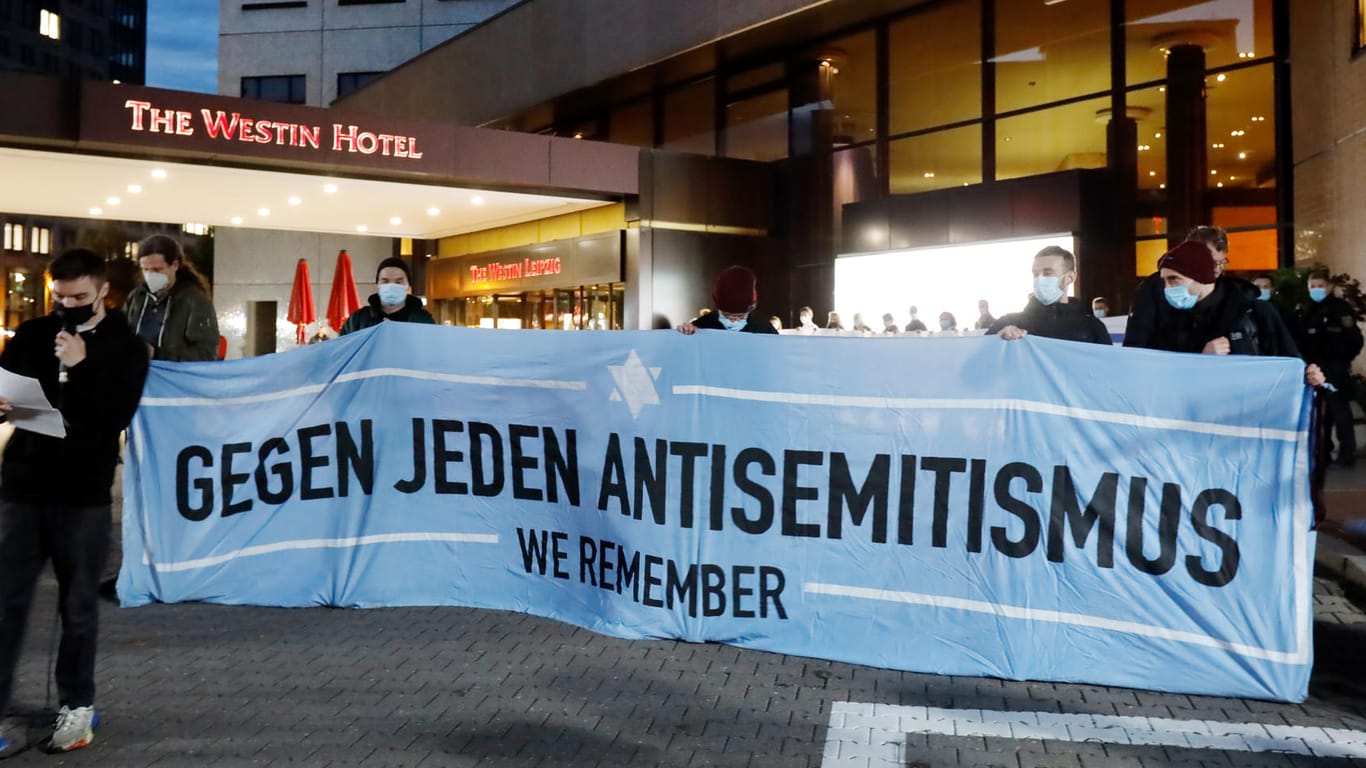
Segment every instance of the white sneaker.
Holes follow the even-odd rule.
[[[47,745],[48,752],[69,752],[89,745],[93,740],[97,717],[93,706],[70,708],[63,705],[58,713],[53,734]]]

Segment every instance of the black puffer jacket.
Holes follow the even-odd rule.
[[[391,314],[386,314],[383,309],[378,294],[370,294],[368,305],[354,312],[345,322],[339,332],[342,335],[374,326],[385,320],[426,324],[435,324],[434,318],[423,306],[421,300],[411,295],[406,296],[404,307]]]
[[[1291,357],[1299,357],[1297,345],[1275,308],[1267,302],[1257,300],[1255,290],[1244,289],[1246,283],[1219,278],[1211,294],[1189,310],[1177,310],[1167,305],[1168,311],[1162,313],[1143,347],[1171,351],[1201,353],[1208,342],[1221,337],[1229,339],[1231,354]],[[1125,346],[1140,346],[1131,343],[1127,336]]]
[[[996,320],[987,330],[987,334],[997,334],[1007,326],[1016,326],[1032,334],[1044,337],[1064,340],[1102,344],[1112,344],[1110,337],[1103,323],[1097,319],[1088,307],[1077,301],[1063,302],[1059,301],[1047,306],[1031,296],[1025,309],[1021,312],[1008,314]]]

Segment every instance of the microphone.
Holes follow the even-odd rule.
[[[73,316],[69,313],[61,313],[62,326],[62,330],[71,335],[78,335],[78,324]],[[64,384],[68,382],[68,370],[65,363],[60,363],[59,367],[58,384]]]

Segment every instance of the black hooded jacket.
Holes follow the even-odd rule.
[[[987,330],[987,334],[998,334],[1007,326],[1016,326],[1034,335],[1063,340],[1111,345],[1111,338],[1103,323],[1097,319],[1088,307],[1077,301],[1059,301],[1047,306],[1031,296],[1024,311],[1008,314],[996,320]]]
[[[1276,310],[1269,302],[1257,300],[1257,288],[1251,284],[1220,277],[1216,282],[1214,291],[1189,310],[1178,310],[1167,304],[1165,297],[1160,299],[1167,310],[1157,315],[1158,320],[1143,344],[1134,344],[1126,332],[1125,346],[1141,346],[1146,348],[1180,352],[1201,353],[1208,342],[1221,337],[1229,339],[1231,354],[1291,357],[1299,357],[1298,346]],[[1133,327],[1134,319],[1131,315],[1129,326]]]
[[[342,335],[374,326],[386,320],[427,324],[435,324],[435,320],[423,306],[421,300],[411,294],[406,296],[404,307],[391,314],[385,313],[377,293],[369,296],[368,305],[354,312],[345,322],[339,332]]]
[[[777,334],[778,332],[768,320],[755,310],[748,315],[745,326],[740,332],[760,334]],[[692,321],[693,325],[700,330],[726,330],[724,325],[720,321],[719,311],[713,311],[697,318]]]
[[[109,505],[113,476],[119,455],[119,434],[128,426],[138,405],[149,366],[148,351],[120,311],[110,309],[96,327],[80,334],[86,345],[86,359],[67,371],[67,383],[59,383],[60,361],[54,356],[54,339],[62,327],[62,320],[53,314],[22,323],[0,356],[0,367],[17,374],[38,379],[49,401],[60,410],[66,424],[66,437],[57,438],[16,428],[6,448],[0,466],[0,499],[24,502],[44,501],[79,506]]]

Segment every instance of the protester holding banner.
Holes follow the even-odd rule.
[[[98,586],[110,542],[112,480],[119,457],[119,434],[129,425],[139,401],[149,365],[146,348],[121,312],[104,309],[108,288],[105,259],[90,250],[78,249],[61,254],[49,268],[55,312],[21,324],[0,357],[0,368],[38,380],[48,400],[60,411],[66,429],[63,437],[37,433],[18,426],[5,449],[0,472],[0,714],[6,710],[36,583],[44,562],[50,557],[58,583],[62,634],[55,669],[60,709],[48,748],[58,753],[86,746],[93,739]],[[0,728],[0,757],[25,746],[20,730]],[[0,397],[0,413],[8,415],[14,406]]]
[[[427,324],[435,324],[435,320],[427,311],[420,300],[410,294],[411,275],[407,263],[396,257],[389,257],[379,263],[376,274],[377,292],[369,296],[367,305],[353,313],[346,321],[340,331],[342,335],[374,326],[386,320]]]
[[[1154,328],[1146,346],[1151,349],[1220,355],[1247,355],[1299,357],[1298,349],[1291,335],[1274,309],[1250,296],[1239,286],[1219,281],[1207,247],[1197,242],[1187,241],[1165,254],[1159,262],[1159,273],[1165,285],[1164,300],[1176,312],[1167,316]],[[1311,364],[1306,367],[1306,384],[1318,387],[1326,381],[1318,365]]]
[[[1133,299],[1124,341],[1125,346],[1150,348],[1150,340],[1159,325],[1168,326],[1174,322],[1180,323],[1180,315],[1164,299],[1165,284],[1157,272],[1140,282]],[[1214,280],[1239,291],[1251,298],[1256,298],[1258,294],[1256,287],[1244,280],[1223,275],[1228,263],[1228,236],[1222,228],[1210,226],[1199,226],[1191,230],[1187,237],[1187,242],[1194,242],[1205,246],[1213,268]]]
[[[719,330],[763,334],[778,334],[777,330],[761,315],[754,311],[758,302],[757,279],[752,270],[742,266],[731,266],[719,273],[714,282],[711,297],[717,311],[704,314],[678,326],[676,330],[688,336],[699,330]]]
[[[1076,281],[1075,259],[1073,254],[1058,246],[1048,246],[1035,255],[1032,268],[1034,289],[1023,311],[1006,315],[996,320],[987,330],[987,335],[998,334],[1005,340],[1019,339],[1030,333],[1050,338],[1110,345],[1111,341],[1104,324],[1078,301],[1072,301],[1066,292]]]
[[[187,260],[181,242],[167,235],[152,235],[139,244],[138,258],[144,281],[132,291],[124,305],[124,311],[136,333],[142,338],[154,359],[169,361],[206,361],[218,359],[219,333],[216,311],[207,294],[204,280]]]

